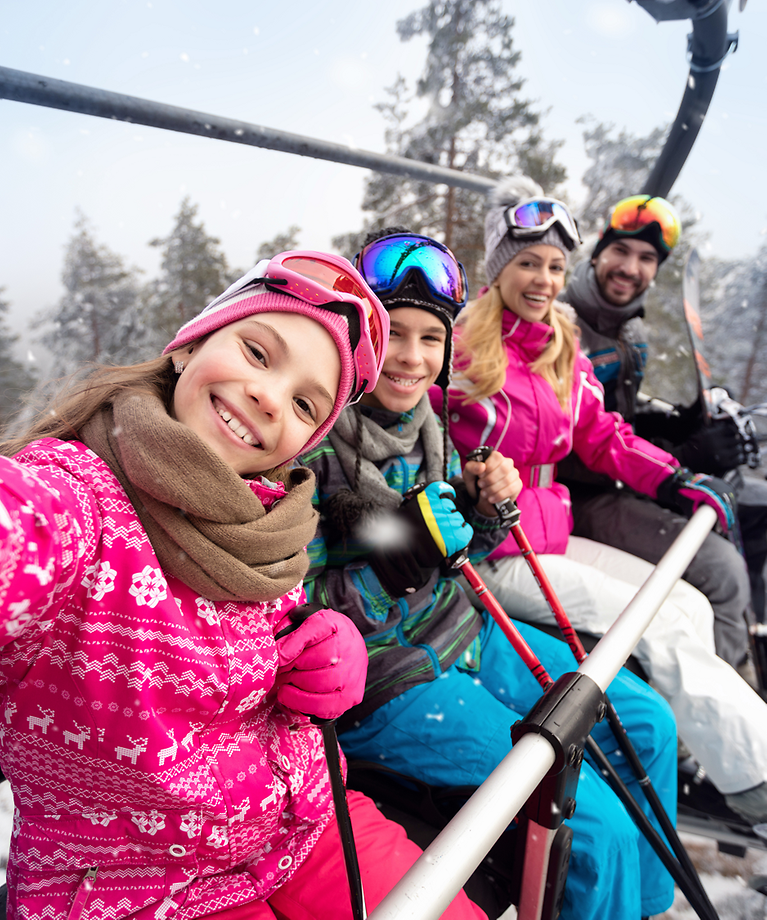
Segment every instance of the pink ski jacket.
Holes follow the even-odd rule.
[[[212,602],[163,572],[128,497],[106,464],[81,443],[45,439],[28,447],[15,461],[0,457],[0,683],[0,763],[14,790],[15,812],[8,877],[10,918],[118,918],[187,920],[268,896],[295,873],[332,817],[333,809],[321,735],[308,719],[284,709],[273,698],[277,659],[274,631],[289,609],[306,601],[302,585],[271,603]],[[253,491],[268,508],[283,491],[252,482]]]
[[[465,394],[455,386],[449,390],[450,435],[462,459],[472,450],[486,443],[514,461],[525,484],[517,502],[522,514],[521,522],[535,553],[564,554],[573,522],[568,489],[555,481],[557,463],[574,450],[589,469],[621,481],[640,492],[655,498],[658,485],[679,465],[671,455],[636,436],[618,414],[604,411],[603,389],[595,377],[590,360],[578,351],[575,364],[572,394],[567,410],[562,409],[548,381],[529,369],[548,343],[552,328],[544,323],[529,323],[505,309],[501,326],[509,361],[503,390],[477,404],[461,405]],[[520,553],[512,534],[490,555],[491,559]],[[442,391],[432,387],[433,403],[438,412]]]

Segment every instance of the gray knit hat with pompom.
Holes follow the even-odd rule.
[[[514,176],[502,180],[488,193],[489,207],[485,220],[485,263],[487,282],[489,286],[493,285],[504,268],[518,252],[533,245],[546,244],[559,248],[567,261],[569,253],[558,230],[553,226],[540,236],[524,239],[513,238],[505,217],[507,209],[529,199],[546,197],[544,191],[538,183],[526,176]]]

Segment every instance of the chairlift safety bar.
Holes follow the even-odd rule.
[[[0,98],[205,137],[342,163],[428,182],[465,188],[477,192],[486,192],[495,185],[495,180],[402,157],[355,149],[351,147],[193,110],[7,68],[0,66]]]

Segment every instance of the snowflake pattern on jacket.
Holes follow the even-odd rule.
[[[8,873],[9,918],[187,920],[268,896],[295,873],[332,817],[333,809],[321,734],[307,719],[280,707],[273,692],[278,659],[273,632],[289,610],[306,600],[301,583],[285,596],[266,603],[213,602],[164,574],[132,505],[108,466],[81,443],[44,439],[28,447],[13,460],[0,457],[0,631],[4,648],[0,664],[0,747],[3,769],[13,788],[16,808]],[[268,509],[284,490],[249,480],[248,484]],[[85,876],[95,866],[95,880]]]

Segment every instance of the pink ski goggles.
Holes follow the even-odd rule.
[[[333,308],[332,302],[347,304],[355,310],[359,323],[359,339],[351,342],[355,371],[355,394],[350,401],[355,402],[365,393],[375,389],[382,367],[388,342],[390,325],[388,313],[366,282],[348,260],[331,254],[308,251],[287,251],[270,260],[259,282],[274,291],[289,294],[306,302],[329,309]]]

